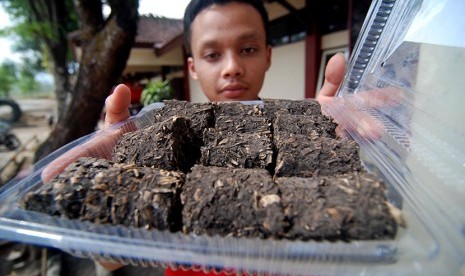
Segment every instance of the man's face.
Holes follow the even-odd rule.
[[[191,46],[192,56],[188,60],[189,71],[192,77],[198,81],[205,94],[210,101],[256,100],[262,87],[265,75],[271,64],[271,47],[266,45],[265,29],[259,13],[252,6],[242,3],[233,2],[223,5],[213,5],[198,14],[191,25]]]

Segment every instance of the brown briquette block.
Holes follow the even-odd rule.
[[[231,133],[259,133],[265,135],[271,136],[271,124],[269,120],[265,116],[253,115],[241,114],[236,115],[217,115],[215,118],[215,129],[227,135]]]
[[[259,169],[239,169],[212,167],[196,165],[186,177],[186,182],[180,197],[184,206],[182,213],[183,217],[183,233],[189,233],[240,237],[256,237],[265,238],[271,236],[278,236],[287,225],[285,221],[280,201],[278,188],[268,171]]]
[[[154,116],[154,122],[160,122],[165,120],[173,116],[181,116],[187,118],[191,121],[191,127],[197,140],[201,142],[201,139],[203,134],[203,130],[210,127],[214,126],[213,103],[192,103],[184,101],[168,100],[164,102],[164,107],[160,109],[155,111]]]
[[[313,240],[343,240],[347,241],[358,240],[393,239],[397,231],[397,223],[390,211],[386,197],[386,187],[379,179],[368,173],[352,173],[337,175],[329,177],[301,178],[295,177],[275,179],[281,192],[281,202],[283,206],[285,215],[291,226],[284,236],[290,239]]]
[[[273,99],[263,99],[264,104],[263,109],[266,116],[272,121],[273,121],[277,113],[282,112],[293,115],[321,115],[321,107],[317,100],[312,99],[306,100],[295,100]]]
[[[107,160],[94,158],[82,157],[66,168],[63,172],[37,190],[27,194],[24,203],[26,209],[35,211],[44,212],[51,215],[60,216],[103,224],[120,225],[153,229],[177,231],[181,230],[181,218],[180,191],[186,176],[180,172],[163,170],[137,166],[133,164],[115,164]]]
[[[358,144],[354,141],[349,139],[334,139],[326,137],[317,137],[311,138],[305,135],[291,135],[285,139],[278,141],[278,151],[276,159],[275,177],[294,176],[303,177],[326,176],[350,172],[364,171],[360,160]]]
[[[238,102],[218,102],[213,104],[214,110],[214,114],[215,118],[221,116],[238,116],[236,115],[245,116],[263,116],[264,112],[262,107],[258,104],[250,104]]]
[[[332,138],[336,138],[336,129],[337,125],[331,118],[321,114],[317,115],[294,115],[282,112],[278,112],[273,122],[274,136],[274,142],[276,146],[279,146],[279,141],[284,140],[291,135],[295,134],[304,135],[310,138],[327,137]]]
[[[273,164],[273,151],[271,139],[268,133],[254,132],[245,133],[235,132],[228,132],[224,133],[216,129],[211,128],[206,130],[204,134],[204,145],[201,149],[201,154],[200,163],[206,166],[228,167],[241,168],[252,168],[269,169]]]
[[[115,147],[113,154],[113,161],[116,163],[134,163],[139,166],[154,167],[169,170],[180,170],[186,172],[196,163],[200,156],[200,145],[194,142],[195,136],[190,125],[190,120],[184,117],[173,116],[163,121],[136,131],[128,133],[123,136]]]

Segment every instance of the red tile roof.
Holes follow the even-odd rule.
[[[183,34],[183,25],[182,20],[163,17],[156,17],[152,15],[142,15],[139,19],[137,35],[136,36],[135,43],[137,47],[152,47],[158,49],[163,47],[177,37]]]
[[[161,49],[174,40],[182,36],[183,32],[183,24],[181,19],[175,19],[150,15],[141,15],[139,19],[137,33],[134,47]],[[77,30],[68,34],[68,38],[76,45],[80,45],[81,39],[81,30]]]

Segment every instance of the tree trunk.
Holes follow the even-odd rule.
[[[114,0],[109,2],[112,12],[107,20],[103,21],[101,2],[92,0],[80,0],[78,5],[82,26],[82,57],[80,63],[78,76],[72,99],[64,116],[60,117],[54,129],[49,137],[39,148],[36,152],[35,161],[38,161],[56,149],[76,139],[94,131],[100,116],[106,98],[121,75],[125,67],[136,35],[138,15],[138,0]]]
[[[55,94],[57,102],[57,118],[63,117],[66,112],[67,108],[67,99],[70,94],[69,74],[67,68],[67,54],[68,50],[66,37],[60,42],[64,44],[52,45],[50,48],[52,49],[50,54],[52,57],[52,73],[54,78],[55,88]]]
[[[67,68],[67,60],[68,48],[67,31],[66,27],[72,21],[68,16],[70,13],[66,1],[60,0],[28,0],[28,5],[33,19],[37,22],[48,22],[50,27],[50,36],[44,36],[44,42],[48,53],[50,57],[51,69],[55,83],[55,94],[57,102],[57,109],[58,117],[62,117],[66,110],[67,102],[67,97],[70,91],[69,82],[69,76]]]

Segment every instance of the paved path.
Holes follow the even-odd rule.
[[[12,125],[12,130],[22,141],[26,141],[32,137],[37,136],[42,141],[47,138],[51,130],[51,128],[48,123],[50,117],[55,116],[56,112],[56,101],[53,99],[35,99],[31,100],[19,100],[18,102],[23,112],[22,116],[18,122]]]

